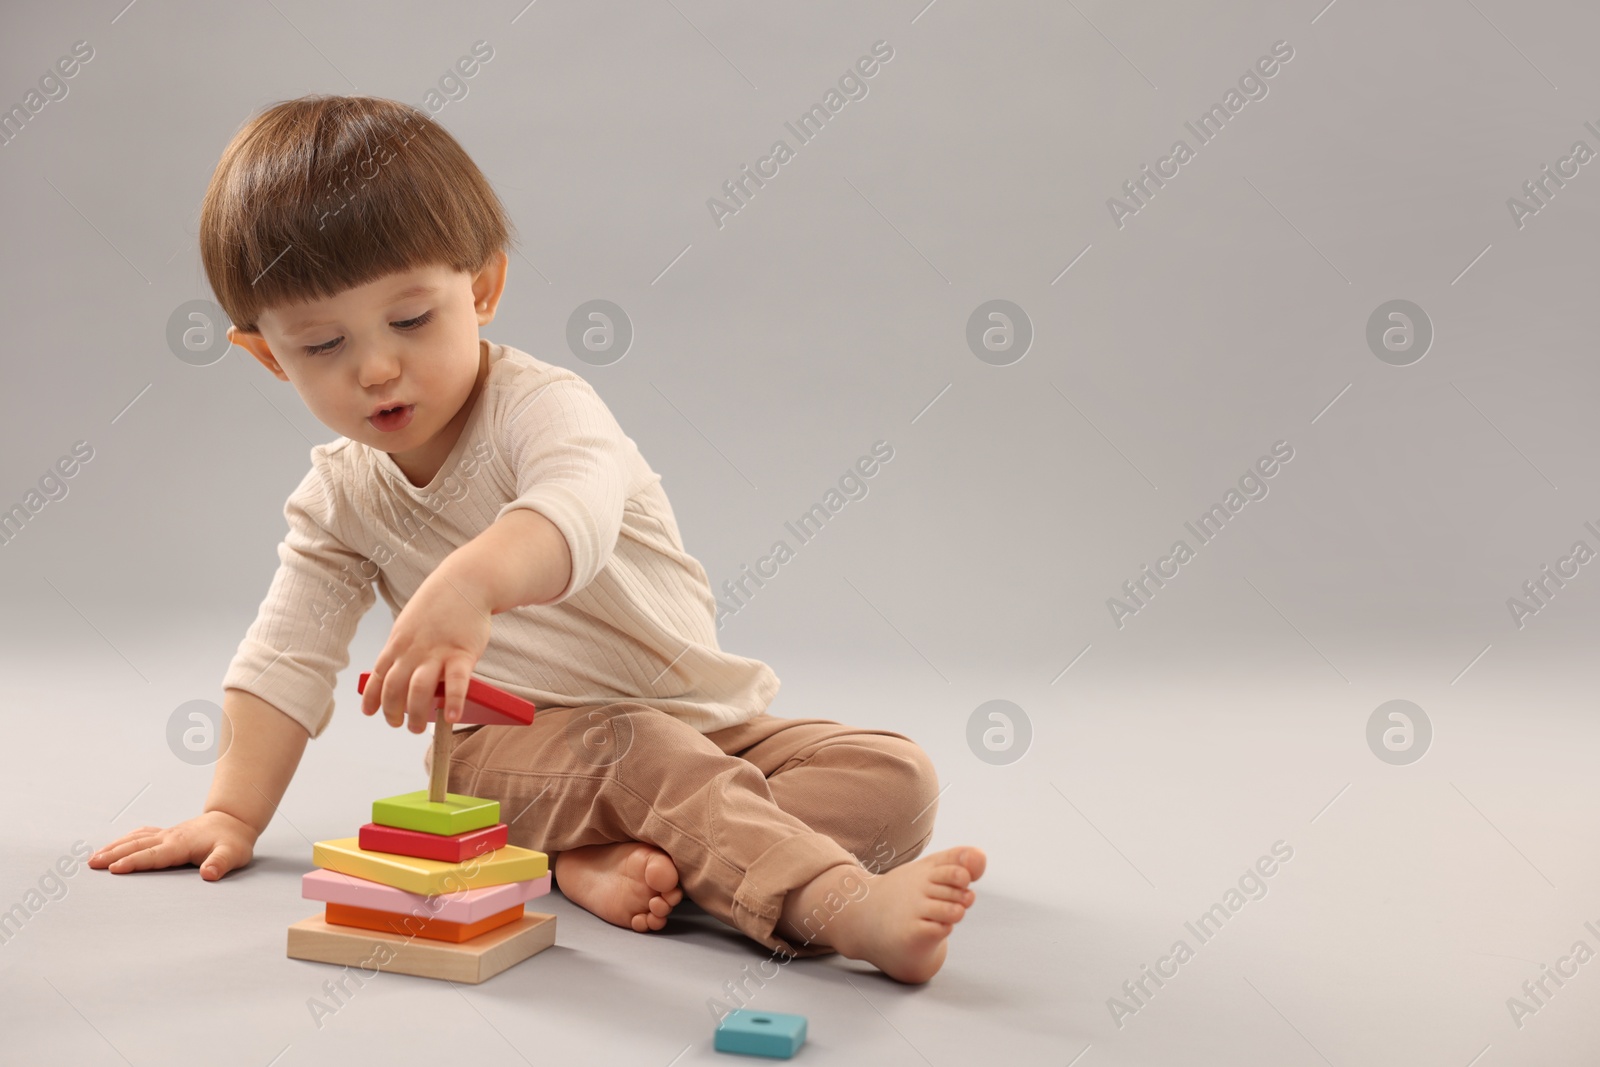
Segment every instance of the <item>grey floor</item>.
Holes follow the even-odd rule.
[[[374,798],[421,787],[421,739],[359,716],[354,678],[373,664],[392,619],[381,606],[362,623],[331,728],[313,744],[251,866],[212,885],[190,870],[48,879],[68,850],[199,813],[211,772],[174,757],[166,727],[184,701],[221,698],[217,685],[272,577],[286,498],[331,430],[241,350],[196,353],[173,340],[198,305],[223,337],[195,241],[204,186],[230,136],[269,101],[357,91],[420,104],[474,40],[496,51],[441,118],[502,194],[523,238],[490,339],[581,372],[662,476],[687,545],[722,593],[881,440],[894,459],[727,624],[724,646],[771,663],[784,681],[774,710],[908,732],[932,753],[945,784],[933,845],[981,844],[991,863],[939,976],[909,989],[839,959],[790,963],[753,1004],[810,1018],[804,1063],[1088,1067],[1483,1067],[1600,1064],[1600,742],[1595,577],[1576,577],[1530,621],[1509,617],[1506,599],[1600,528],[1594,250],[1600,239],[1599,163],[1524,219],[1511,200],[1600,132],[1600,5],[1551,0],[1168,4],[983,2],[211,4],[4,5],[0,50],[10,108],[81,38],[97,54],[3,151],[0,395],[0,510],[30,498],[36,515],[0,553],[1,913],[27,916],[0,944],[0,1065],[718,1063],[706,1002],[766,953],[688,908],[656,936],[615,929],[556,898],[557,946],[478,987],[380,975],[318,1027],[307,1005],[337,969],[285,958],[285,928],[318,909],[299,895],[314,841],[354,834]],[[1106,603],[1278,443],[1294,447],[1293,462],[1124,629]],[[880,40],[896,57],[732,219],[715,219],[705,205]],[[1296,58],[1131,219],[1108,204],[1279,42]],[[1420,760],[1397,766],[1368,747],[1368,717],[1396,698],[1424,709],[1433,734]],[[986,762],[968,740],[974,709],[1013,700],[1033,727],[1014,762]],[[609,363],[571,340],[569,323],[595,298],[619,303],[633,340]],[[1203,944],[1187,929],[1242,880],[1252,893]],[[976,339],[995,299],[1015,304],[1005,352]],[[1383,341],[1392,301],[1416,304],[1406,352]],[[44,479],[78,440],[97,457],[67,484]],[[1182,939],[1190,954],[1158,988],[1144,975]],[[1293,856],[1257,888],[1244,872],[1275,847]]]
[[[1366,713],[1392,694],[1316,677],[1327,668],[1292,634],[1269,651],[1302,673],[1278,680],[1172,664],[1126,673],[1113,654],[1057,678],[1017,679],[1035,733],[1022,759],[995,767],[967,749],[968,679],[930,684],[928,672],[802,666],[787,673],[777,713],[831,715],[913,733],[933,753],[945,785],[934,846],[979,843],[991,858],[976,905],[955,933],[946,968],[926,987],[906,988],[848,960],[795,961],[758,992],[752,1006],[807,1015],[811,1030],[802,1062],[853,1064],[1033,1063],[1093,1067],[1103,1064],[1564,1064],[1590,1061],[1600,1041],[1600,962],[1589,962],[1517,1026],[1506,1003],[1579,941],[1600,946],[1600,865],[1592,762],[1600,737],[1588,695],[1529,691],[1525,673],[1485,661],[1457,685],[1409,695],[1432,707],[1433,741],[1420,762],[1391,767],[1366,749]],[[313,746],[250,867],[209,885],[191,868],[123,876],[81,869],[0,950],[0,1059],[7,1063],[519,1063],[729,1063],[712,1049],[707,1000],[767,954],[696,909],[686,907],[663,933],[643,936],[611,927],[552,894],[544,905],[560,917],[557,946],[478,987],[382,974],[317,1025],[307,1003],[337,969],[285,958],[285,926],[318,910],[298,895],[313,840],[353,833],[372,797],[410,785],[420,742],[361,717],[352,698]],[[199,810],[210,769],[179,764],[152,730],[127,663],[109,652],[71,658],[40,645],[9,695],[13,736],[0,767],[22,804],[9,829],[0,903],[16,904],[76,839],[96,845],[140,823],[170,824]],[[1276,844],[1293,853],[1205,944],[1185,929]],[[162,641],[154,632],[127,656],[169,683],[203,685],[216,634],[167,635],[200,665],[149,658]],[[1107,1003],[1182,938],[1193,955],[1119,1027]],[[379,629],[364,626],[356,659],[371,656]],[[65,714],[57,686],[68,676],[76,696]],[[72,788],[62,788],[62,760],[77,761]]]

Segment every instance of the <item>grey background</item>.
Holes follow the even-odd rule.
[[[167,717],[185,701],[210,698],[275,568],[284,499],[329,431],[241,349],[199,369],[175,358],[164,339],[171,310],[208,293],[194,239],[201,196],[223,146],[264,105],[310,92],[365,93],[416,102],[480,39],[495,56],[438,115],[496,185],[524,239],[490,338],[576,370],[593,383],[664,480],[688,545],[718,585],[751,564],[879,438],[895,459],[719,633],[723,646],[772,663],[785,684],[772,710],[907,731],[931,751],[946,785],[933,845],[982,844],[991,864],[939,977],[909,990],[838,959],[791,968],[758,1004],[811,1017],[813,1062],[958,1063],[1002,1049],[1013,1063],[1575,1063],[1600,1054],[1600,963],[1589,963],[1519,1029],[1505,1002],[1600,920],[1591,564],[1519,630],[1505,601],[1597,524],[1593,263],[1600,164],[1591,163],[1519,230],[1505,203],[1600,121],[1592,6],[1494,1],[1182,4],[812,3],[204,4],[121,0],[72,9],[8,5],[0,38],[0,105],[11,107],[79,39],[96,55],[0,154],[6,340],[0,414],[0,507],[10,508],[79,439],[96,454],[0,557],[0,635],[11,735],[0,768],[16,799],[6,825],[0,908],[10,907],[69,846],[196,815],[210,776],[167,750]],[[122,878],[83,870],[0,951],[5,1061],[331,1063],[377,1048],[393,1061],[714,1062],[704,999],[760,955],[691,909],[661,937],[617,931],[558,899],[559,946],[480,988],[383,976],[319,1030],[303,1006],[331,970],[283,958],[283,926],[316,910],[297,893],[313,840],[353,833],[368,802],[418,773],[419,739],[362,720],[353,681],[383,646],[387,613],[365,618],[334,722],[309,752],[251,868],[209,886],[190,869]],[[1116,1027],[1105,1003],[1278,839],[1296,856],[1137,1016]],[[1295,459],[1133,619],[1117,629],[1105,604],[1280,439]],[[881,38],[896,53],[812,142],[719,231],[705,204]],[[1120,230],[1105,204],[1280,39],[1296,53],[1227,127]],[[596,297],[624,307],[637,333],[624,360],[591,368],[565,348],[567,315]],[[1420,304],[1436,332],[1425,359],[1395,368],[1366,348],[1367,317],[1393,298]],[[991,298],[1023,307],[1035,338],[1020,362],[991,367],[966,347],[967,317]],[[1392,698],[1425,708],[1434,736],[1424,759],[1395,767],[1367,750],[1367,717]],[[1033,736],[1021,759],[997,766],[967,748],[969,716],[995,698],[1025,709]]]

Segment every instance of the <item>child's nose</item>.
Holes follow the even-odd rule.
[[[364,389],[377,389],[391,382],[399,376],[400,360],[397,354],[384,345],[380,344],[369,348],[361,354],[359,365],[359,380]]]

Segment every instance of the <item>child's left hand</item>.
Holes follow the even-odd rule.
[[[441,677],[445,684],[444,709],[447,723],[460,719],[472,670],[487,645],[491,628],[489,608],[471,601],[468,590],[451,581],[441,567],[428,577],[398,615],[386,644],[377,659],[363,693],[362,713],[371,716],[381,705],[387,723],[398,728],[409,716],[409,730],[420,734],[434,717],[437,703],[435,695]]]

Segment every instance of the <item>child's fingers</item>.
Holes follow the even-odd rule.
[[[405,703],[407,699],[403,679],[409,676],[409,671],[395,666],[386,672],[383,688],[385,692],[380,696],[382,713],[389,726],[398,728],[404,725],[406,718]],[[395,691],[396,684],[400,685],[399,692]]]
[[[136,831],[124,836],[90,857],[90,866],[98,868],[108,866],[127,855],[146,847],[156,839],[160,831],[154,827],[154,833]]]
[[[429,660],[418,667],[411,677],[406,696],[410,732],[421,734],[434,718],[438,702],[436,695],[439,683],[439,664]]]
[[[129,853],[111,864],[108,868],[114,873],[125,873],[133,871],[165,867],[182,862],[187,862],[189,858],[187,848],[174,836],[162,837],[147,847]]]
[[[219,842],[201,864],[201,875],[203,879],[215,881],[231,870],[242,865],[244,858],[236,847],[226,842]]]
[[[366,685],[362,692],[362,714],[370,716],[380,709],[382,702],[382,693],[390,665],[385,655],[381,654],[370,672]]]
[[[162,828],[157,826],[145,825],[128,832],[102,848],[103,851],[138,838],[160,833]]]
[[[472,664],[461,658],[447,664],[445,668],[445,692],[444,705],[446,721],[452,723],[460,721],[463,713],[466,696],[471,676]]]
[[[159,828],[146,826],[129,832],[101,847],[91,854],[89,861],[91,867],[101,865],[96,862],[115,849],[135,838],[153,832],[159,832]]]
[[[408,695],[408,703],[406,713],[406,725],[408,730],[415,734],[422,734],[434,717],[434,703],[431,699],[424,703],[419,698]],[[417,677],[423,676],[426,670],[418,670]]]

